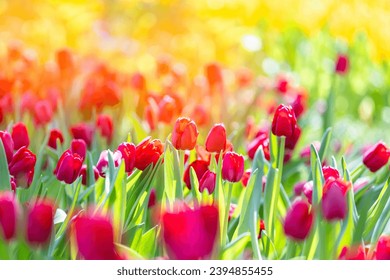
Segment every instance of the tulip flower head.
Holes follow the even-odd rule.
[[[31,205],[28,210],[27,219],[27,241],[31,244],[39,245],[40,244],[44,244],[48,242],[52,233],[54,216],[55,209],[52,203],[48,201],[40,201],[42,202],[37,202]]]
[[[89,125],[84,123],[80,123],[71,127],[71,133],[74,139],[80,139],[84,140],[88,148],[90,148],[92,144],[94,133],[94,132],[93,128]]]
[[[213,172],[209,170],[206,170],[206,171],[201,178],[199,182],[199,190],[201,193],[205,190],[207,189],[208,193],[211,194],[213,193],[215,188],[216,182],[216,173]]]
[[[360,245],[358,246],[346,247],[346,246],[342,248],[342,249],[339,256],[339,260],[365,260],[366,258],[365,252],[363,247]]]
[[[284,223],[284,231],[287,236],[295,240],[300,241],[304,240],[309,234],[312,226],[313,220],[313,214],[308,203],[302,200],[298,200],[293,203],[291,207],[288,211]]]
[[[81,157],[83,162],[86,156],[87,150],[87,146],[84,140],[80,139],[72,139],[70,147],[71,145],[70,151],[71,149],[72,153],[77,154]]]
[[[342,54],[339,54],[337,57],[335,65],[335,73],[340,74],[338,75],[343,75],[347,73],[349,68],[349,60],[347,56]]]
[[[209,162],[202,160],[196,160],[190,164],[186,169],[184,173],[183,180],[187,187],[190,189],[192,188],[190,176],[190,169],[193,168],[196,174],[198,181],[200,181],[205,173],[208,171]]]
[[[121,153],[122,159],[125,163],[125,170],[127,173],[131,173],[133,170],[135,166],[135,162],[136,154],[135,156],[136,150],[136,148],[134,144],[126,142],[122,142],[118,147],[117,150]]]
[[[375,255],[377,260],[390,260],[390,236],[381,236],[378,241],[376,248]]]
[[[17,202],[14,195],[10,192],[2,192],[0,195],[0,240],[3,239],[8,241],[15,237],[16,231],[19,208]]]
[[[135,167],[140,170],[143,170],[151,164],[156,164],[162,154],[164,150],[164,149],[163,145],[159,139],[157,139],[151,140],[151,137],[148,137],[142,141],[136,146],[135,159]]]
[[[225,150],[226,148],[226,141],[227,143],[226,134],[226,130],[223,124],[217,124],[212,127],[207,136],[205,144],[206,150],[209,152],[213,152],[218,153]]]
[[[62,181],[68,184],[72,184],[78,177],[79,176],[82,165],[83,160],[78,154],[74,153],[70,150],[66,150],[62,155],[58,161],[58,162],[54,171],[54,173],[59,181]]]
[[[199,133],[197,129],[197,127],[194,121],[193,121],[188,118],[178,118],[174,126],[174,129],[172,133],[172,143],[174,147],[178,150],[191,150],[195,147],[197,139]]]
[[[282,104],[277,107],[277,108],[274,114],[274,117],[272,123],[272,133],[277,136],[285,136],[286,138],[294,136],[294,132],[296,128],[297,122],[294,111],[293,111],[291,106],[287,106]]]
[[[30,142],[28,133],[27,128],[24,123],[19,122],[14,125],[12,131],[12,137],[14,145],[14,149],[17,150],[23,147],[29,148],[28,147],[30,143]]]
[[[366,167],[372,172],[376,172],[377,171],[385,165],[386,165],[389,160],[390,156],[390,151],[383,142],[380,141],[375,145],[370,148],[364,153],[363,158],[363,162]]]
[[[96,126],[100,133],[102,137],[106,139],[108,144],[110,144],[112,141],[114,130],[113,120],[112,120],[111,116],[103,114],[102,114],[100,115],[99,115],[96,121]]]
[[[322,212],[325,219],[329,221],[334,220],[341,220],[345,218],[347,211],[347,206],[346,195],[347,191],[351,188],[351,184],[342,180],[341,178],[335,179],[334,177],[330,177],[325,183],[323,188],[322,207]]]
[[[0,139],[2,142],[4,149],[5,153],[8,163],[10,163],[12,159],[14,150],[14,143],[12,137],[10,133],[6,131],[0,131]]]
[[[85,187],[87,184],[87,176],[88,178],[87,169],[87,165],[83,164],[85,165],[82,165],[79,176],[83,177],[82,178],[82,183]],[[97,181],[99,177],[99,173],[98,169],[94,166],[92,167],[93,171],[94,180]]]
[[[223,158],[222,169],[222,178],[227,181],[232,182],[239,182],[241,179],[244,173],[244,157],[234,152],[227,152]]]
[[[9,164],[9,170],[10,174],[14,177],[17,186],[25,188],[29,187],[31,183],[34,174],[34,170],[36,161],[36,156],[29,150],[25,146],[16,151],[12,159],[12,160]]]
[[[114,166],[117,167],[120,165],[122,157],[122,155],[120,151],[117,151],[113,153],[112,152],[108,150],[105,150],[101,152],[100,156],[96,165],[96,167],[98,171],[100,176],[104,178],[106,175],[107,170],[109,167],[109,158],[108,156],[110,152],[114,163]]]
[[[48,146],[56,150],[57,148],[57,141],[59,141],[63,145],[64,139],[63,135],[61,131],[57,129],[52,129],[50,132],[48,143]]]

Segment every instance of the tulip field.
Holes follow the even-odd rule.
[[[345,260],[390,260],[390,35],[389,31],[390,7],[387,1],[324,1],[316,7],[310,0],[266,1],[181,1],[63,1],[33,0],[31,8],[17,0],[0,4],[0,260]],[[360,18],[352,27],[353,18]]]

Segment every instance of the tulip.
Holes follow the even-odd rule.
[[[171,96],[165,95],[158,105],[159,109],[158,119],[162,122],[167,124],[171,123],[174,117],[177,116],[178,111],[176,101]]]
[[[56,54],[56,61],[58,66],[61,71],[71,71],[74,67],[74,60],[72,52],[68,49],[60,49],[62,50],[58,50]]]
[[[96,124],[97,127],[100,132],[101,136],[107,139],[107,143],[109,144],[112,142],[113,134],[113,129],[114,131],[113,125],[113,121],[111,117],[112,116],[101,114],[103,115],[99,115],[97,119]]]
[[[304,95],[302,94],[298,94],[293,102],[292,102],[291,106],[293,110],[296,117],[297,118],[298,118],[302,115],[306,108],[306,99]]]
[[[211,256],[215,243],[218,230],[218,226],[219,222],[218,217],[218,210],[216,206],[211,205],[209,206],[200,206],[199,208],[191,209],[187,209],[177,212],[165,212],[162,216],[162,234],[164,243],[168,254],[171,259],[188,260],[195,260],[208,258]]]
[[[48,143],[48,146],[54,149],[57,149],[57,141],[59,141],[62,145],[64,141],[64,138],[61,131],[57,129],[52,129],[50,132]]]
[[[146,84],[146,80],[143,74],[138,72],[133,74],[132,75],[130,81],[130,86],[134,89],[141,93],[147,92],[146,91],[147,87]]]
[[[197,139],[199,133],[197,129],[197,127],[194,121],[193,121],[188,118],[178,118],[175,124],[174,129],[172,135],[172,143],[174,147],[178,150],[191,150],[195,147]]]
[[[156,189],[152,188],[150,192],[148,203],[148,208],[153,208],[151,207],[155,206],[156,202]]]
[[[42,100],[37,102],[34,106],[34,120],[35,124],[40,125],[44,125],[48,123],[52,120],[53,116],[53,108],[51,104],[48,100]]]
[[[42,202],[37,202],[29,207],[27,217],[27,239],[30,244],[44,244],[49,241],[50,237],[52,233],[53,225],[54,213],[55,209],[53,205],[48,201],[40,201]]]
[[[381,236],[378,241],[376,248],[376,259],[379,260],[390,260],[390,236]]]
[[[230,221],[233,217],[233,215],[237,207],[237,204],[231,203],[230,204],[228,216],[228,222],[230,222]]]
[[[201,193],[206,189],[207,189],[209,194],[212,194],[214,191],[216,183],[216,174],[213,172],[209,170],[207,170],[203,175],[200,180],[199,183],[199,190]]]
[[[390,156],[390,152],[384,143],[380,141],[375,145],[370,148],[364,153],[363,158],[363,162],[366,167],[372,172],[375,172],[387,164],[388,161]]]
[[[14,150],[18,150],[22,147],[24,147],[28,148],[30,142],[28,134],[27,129],[24,123],[19,122],[14,125],[12,131],[12,138],[14,145]]]
[[[296,183],[293,188],[295,196],[300,196],[303,192],[304,186],[306,183],[305,181],[301,181],[301,182]]]
[[[347,212],[347,208],[346,193],[350,187],[350,183],[346,182],[341,179],[337,179],[330,177],[325,183],[323,188],[322,207],[322,212],[325,219],[329,221],[334,220],[341,220],[345,218]]]
[[[334,177],[332,178],[336,179],[340,178],[340,175],[337,169],[330,166],[324,166],[323,168],[322,166],[323,177],[324,175],[324,179],[326,182],[329,178]]]
[[[87,175],[88,177],[87,170],[87,165],[83,164],[85,165],[82,165],[79,176],[83,177],[82,178],[82,184],[86,186],[87,184]],[[92,168],[93,170],[94,180],[97,181],[99,177],[99,173],[98,169],[94,166]],[[91,182],[90,183],[91,185]]]
[[[71,145],[70,151],[71,149],[72,153],[77,154],[81,157],[83,162],[86,156],[87,150],[87,146],[84,140],[80,139],[72,139],[70,147]]]
[[[293,133],[290,137],[286,137],[285,143],[285,147],[288,149],[293,150],[295,147],[300,137],[301,133],[301,129],[297,124],[294,129]]]
[[[247,187],[247,185],[249,181],[252,171],[251,169],[247,169],[247,171],[246,169],[241,179],[241,183],[242,183],[244,187]]]
[[[259,230],[258,239],[260,239],[262,234],[262,231],[265,230],[265,225],[264,220],[260,220],[259,226]]]
[[[71,127],[71,133],[74,139],[80,139],[84,140],[88,148],[90,148],[92,144],[93,139],[94,131],[92,127],[84,123],[80,123],[82,124],[78,124]]]
[[[268,134],[266,133],[260,133],[256,138],[251,141],[247,147],[247,151],[248,157],[252,160],[253,160],[258,149],[261,146],[263,150],[265,158],[268,160],[270,160],[269,141]]]
[[[208,134],[206,140],[205,146],[207,151],[210,152],[215,152],[217,153],[226,149],[226,130],[223,124],[215,124],[211,129]]]
[[[313,186],[313,181],[308,181],[310,182],[306,182],[303,186],[303,193],[307,199],[310,204],[312,204],[312,200]]]
[[[227,152],[223,158],[222,169],[222,178],[227,181],[232,182],[239,182],[241,179],[243,175],[244,171],[244,158],[243,156],[233,152]]]
[[[96,167],[101,177],[105,177],[106,176],[106,172],[109,167],[109,160],[108,155],[109,151],[107,150],[105,150],[101,152],[100,156],[96,165]],[[122,157],[122,155],[120,151],[115,151],[117,152],[112,153],[112,157],[114,162],[114,166],[117,167],[120,165]]]
[[[284,231],[287,236],[298,241],[304,240],[309,234],[312,226],[313,220],[313,214],[310,210],[310,205],[306,202],[302,200],[297,200],[299,201],[294,202],[291,207],[288,211],[284,223]]]
[[[136,155],[135,156],[136,150],[135,144],[124,142],[120,144],[117,149],[121,154],[123,161],[124,159],[125,165],[125,171],[129,173],[131,173],[133,170],[135,165],[135,161]]]
[[[277,107],[272,123],[272,133],[277,136],[282,136],[289,137],[293,136],[294,132],[297,123],[296,118],[291,106],[287,106],[282,104]]]
[[[83,214],[80,216],[76,217],[72,223],[72,229],[77,245],[78,251],[83,258],[87,260],[117,260],[121,258],[116,251],[114,240],[114,230],[111,221],[107,218],[100,215]]]
[[[201,160],[196,160],[190,164],[186,169],[184,173],[183,180],[187,187],[190,189],[192,188],[190,176],[190,169],[193,168],[196,174],[198,180],[199,182],[208,169],[209,164],[207,161]]]
[[[14,177],[18,186],[26,188],[30,185],[33,177],[36,160],[36,156],[29,150],[25,146],[16,151],[12,159],[12,160],[9,164],[9,170],[10,174]]]
[[[191,115],[191,119],[193,119],[196,124],[201,127],[202,126],[204,126],[208,124],[210,120],[210,116],[208,111],[207,110],[204,105],[199,104],[194,107]]]
[[[365,260],[366,258],[364,248],[360,245],[358,246],[354,246],[350,248],[346,247],[343,247],[341,252],[339,256],[339,260]]]
[[[0,194],[0,238],[9,241],[14,237],[16,233],[16,229],[18,214],[18,205],[14,195],[10,192],[4,192]]]
[[[10,163],[12,159],[13,155],[14,147],[14,143],[12,138],[9,132],[5,131],[0,131],[0,138],[3,144],[4,149],[5,153],[8,163]]]
[[[77,178],[79,176],[82,165],[83,159],[76,153],[74,153],[70,150],[66,150],[59,159],[55,169],[53,173],[54,173],[59,181],[62,181],[68,184],[72,184]]]
[[[347,56],[345,55],[339,54],[337,57],[337,59],[335,65],[335,73],[340,74],[338,75],[343,75],[347,73],[349,66],[349,61]]]
[[[153,140],[152,141],[150,137],[147,137],[147,138],[137,145],[135,155],[136,153],[135,162],[135,167],[140,170],[143,170],[151,164],[156,164],[162,154],[164,150],[164,149],[163,145],[159,139],[155,139]]]

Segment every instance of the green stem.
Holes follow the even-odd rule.
[[[228,221],[229,212],[230,208],[230,203],[232,194],[233,184],[229,182],[227,185],[228,189],[228,194],[226,203],[225,212],[223,223],[222,236],[222,246],[223,248],[226,244],[228,239],[227,237]]]

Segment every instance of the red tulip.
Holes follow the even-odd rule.
[[[0,239],[9,240],[14,237],[16,233],[16,229],[18,214],[18,205],[14,195],[10,192],[0,193]]]
[[[103,115],[99,115],[97,119],[96,124],[97,127],[100,132],[101,136],[107,139],[107,143],[110,144],[112,140],[113,136],[114,127],[112,118],[110,117],[112,116],[101,114]]]
[[[325,166],[321,168],[323,169],[322,170],[325,181],[332,177],[336,179],[340,178],[340,177],[339,173],[337,169],[330,166]]]
[[[208,111],[207,110],[204,105],[199,104],[195,106],[192,112],[191,117],[199,127],[203,126],[208,124],[210,120],[210,116]]]
[[[191,209],[187,209],[177,212],[165,212],[162,216],[162,236],[170,259],[191,260],[205,259],[211,256],[215,243],[218,230],[218,226],[219,222],[218,217],[218,209],[212,205],[210,206],[201,206],[193,210]]]
[[[36,161],[36,156],[29,150],[25,146],[16,151],[12,159],[12,160],[9,164],[9,169],[10,175],[12,175],[16,181],[17,185],[18,186],[26,188],[30,185],[34,174],[34,169]]]
[[[298,241],[304,240],[309,234],[312,226],[313,220],[313,214],[310,210],[310,205],[306,202],[302,200],[297,200],[299,201],[294,202],[291,207],[288,211],[284,223],[284,231],[287,236]]]
[[[151,164],[156,164],[162,154],[164,150],[164,149],[163,145],[159,139],[155,139],[153,140],[152,141],[150,137],[148,137],[145,139],[140,143],[136,146],[136,150],[135,167],[140,170],[143,170]]]
[[[90,148],[92,144],[94,133],[94,131],[92,127],[86,124],[82,123],[81,124],[75,125],[71,127],[71,133],[74,139],[80,139],[84,140],[88,148]]]
[[[258,239],[260,239],[262,234],[262,231],[265,230],[265,225],[264,220],[260,220],[259,226],[259,230]]]
[[[105,150],[101,152],[100,156],[96,165],[96,167],[101,177],[105,177],[106,176],[106,172],[109,166],[109,162],[108,155],[109,151],[107,150]],[[122,157],[122,155],[120,151],[115,151],[117,152],[112,153],[112,157],[114,162],[114,166],[117,167],[120,165]]]
[[[277,92],[284,95],[285,94],[286,94],[289,88],[289,82],[287,78],[282,76],[280,76],[276,81],[276,83],[275,88]]]
[[[159,109],[159,121],[164,122],[162,123],[170,124],[175,117],[177,116],[178,112],[178,110],[176,102],[171,96],[165,95],[158,105]]]
[[[339,54],[337,57],[336,63],[335,66],[335,72],[340,75],[343,75],[347,73],[349,66],[349,61],[347,56],[345,55]]]
[[[216,63],[211,63],[205,66],[205,75],[206,77],[210,88],[217,88],[221,89],[221,88],[223,85],[223,77],[222,70],[221,66]]]
[[[370,148],[364,153],[363,158],[363,162],[366,167],[372,172],[375,172],[387,164],[388,161],[390,156],[390,152],[386,146],[383,142],[378,142],[378,143]]]
[[[294,130],[296,129],[296,125],[297,123],[296,118],[291,106],[287,106],[282,104],[277,107],[272,123],[272,133],[277,136],[281,136],[290,137],[294,135]]]
[[[40,125],[44,125],[48,123],[52,120],[53,116],[53,108],[49,100],[42,100],[37,102],[34,106],[34,120],[35,124]]]
[[[300,196],[303,192],[304,186],[306,183],[305,181],[301,181],[301,182],[296,183],[293,188],[295,196]]]
[[[358,246],[354,246],[352,247],[353,248],[343,247],[341,252],[339,256],[339,260],[365,260],[366,258],[364,248],[360,245]]]
[[[153,208],[151,207],[155,206],[156,202],[156,191],[153,187],[150,191],[150,193],[148,203],[148,208]]]
[[[44,244],[49,241],[50,237],[52,233],[55,208],[50,202],[46,201],[41,201],[31,205],[29,208],[27,216],[27,239],[30,244]]]
[[[8,163],[10,163],[12,159],[13,155],[14,147],[14,143],[12,138],[9,132],[5,131],[0,131],[0,138],[3,144],[5,153]]]
[[[295,99],[292,103],[291,106],[293,110],[296,117],[297,118],[299,118],[306,109],[306,99],[304,95],[302,94],[297,94],[296,98]]]
[[[55,169],[53,173],[54,173],[59,181],[62,181],[68,184],[72,184],[77,178],[79,176],[82,165],[83,160],[78,154],[74,153],[70,150],[66,150],[59,159]]]
[[[249,181],[251,174],[252,170],[250,169],[249,169],[245,170],[245,171],[242,178],[241,177],[241,182],[245,188],[246,186],[247,188],[247,185]]]
[[[190,176],[190,169],[193,168],[196,174],[198,181],[200,181],[203,176],[206,172],[208,170],[209,162],[202,160],[196,160],[190,164],[186,169],[184,173],[183,180],[187,187],[190,189],[192,188]]]
[[[377,261],[378,260],[390,260],[390,236],[381,236],[378,241],[376,249],[376,253],[375,253]]]
[[[136,149],[135,145],[131,143],[124,142],[119,145],[117,150],[120,151],[120,152],[125,163],[125,168],[126,172],[130,173],[133,171],[135,164],[136,153]]]
[[[29,136],[27,130],[27,129],[24,123],[19,122],[14,125],[12,131],[12,137],[14,145],[14,149],[17,150],[18,150],[22,147],[24,147],[28,148],[28,147],[30,143]]]
[[[199,182],[199,190],[201,193],[206,189],[207,189],[209,194],[212,194],[214,191],[216,183],[216,174],[213,172],[209,170],[206,170],[206,171],[201,178]]]
[[[72,153],[77,154],[84,160],[86,156],[87,150],[87,146],[84,140],[80,139],[73,139],[71,142],[71,146],[70,151],[71,149]]]
[[[227,140],[226,139],[226,130],[223,124],[215,124],[211,129],[208,134],[206,140],[205,146],[207,151],[210,152],[214,152],[219,153],[220,151],[224,151],[226,148],[226,144]]]
[[[114,242],[114,232],[112,224],[110,220],[104,216],[98,215],[83,214],[83,215],[76,217],[72,223],[72,229],[76,240],[79,253],[85,260],[116,260],[121,259],[116,250]]]
[[[296,125],[293,133],[290,137],[286,137],[285,144],[286,149],[288,149],[293,150],[295,147],[300,137],[301,133],[301,128],[297,125]]]
[[[147,87],[146,84],[146,80],[143,74],[138,72],[133,74],[132,75],[130,80],[130,84],[132,88],[142,93],[146,92]]]
[[[241,179],[243,175],[244,171],[244,158],[243,156],[233,152],[227,152],[223,158],[222,169],[222,178],[227,181],[232,182],[239,182]]]
[[[322,205],[322,211],[323,215],[326,220],[341,220],[345,218],[347,212],[347,208],[346,193],[350,187],[350,183],[346,182],[341,179],[337,179],[330,177],[325,183],[323,190]]]
[[[59,141],[62,145],[64,141],[64,138],[61,131],[57,129],[52,129],[50,132],[48,143],[48,146],[54,149],[57,149],[57,141]]]
[[[82,165],[79,176],[83,177],[82,178],[82,184],[86,186],[87,184],[87,165]],[[94,176],[94,180],[97,181],[99,177],[99,173],[98,169],[94,166],[91,168],[93,168]]]
[[[257,135],[256,138],[251,141],[247,147],[247,151],[248,157],[252,160],[253,160],[257,151],[260,146],[262,146],[265,158],[268,160],[270,160],[269,141],[268,134],[264,132]]]
[[[58,66],[61,71],[69,71],[73,69],[74,67],[74,60],[72,52],[68,49],[60,49],[62,50],[58,50],[56,54],[56,61]]]
[[[199,133],[197,129],[197,127],[194,121],[193,121],[188,118],[178,118],[174,126],[174,129],[172,135],[172,143],[174,147],[178,150],[191,150],[195,147],[197,139]]]

